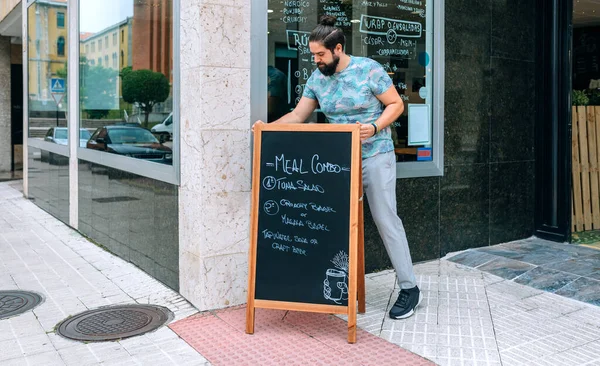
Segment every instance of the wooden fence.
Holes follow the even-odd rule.
[[[572,216],[572,232],[578,232],[600,229],[600,173],[599,169],[600,153],[600,106],[573,106],[572,111],[572,191],[573,195]]]

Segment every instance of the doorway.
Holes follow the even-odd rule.
[[[11,172],[13,178],[22,178],[23,164],[23,79],[23,72],[22,65],[18,64],[12,64],[11,67],[11,145],[12,159]]]
[[[572,92],[571,96],[572,132],[571,136],[572,146],[571,156],[572,178],[572,215],[571,220],[572,242],[600,247],[600,89],[600,4],[591,0],[573,0],[572,75]]]

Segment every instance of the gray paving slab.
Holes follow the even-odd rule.
[[[0,183],[0,224],[4,229],[0,231],[0,290],[16,289],[37,291],[45,297],[44,302],[33,310],[11,318],[0,320],[0,365],[84,365],[111,364],[136,365],[155,364],[160,361],[169,365],[190,364],[205,365],[209,362],[167,327],[132,339],[115,342],[83,343],[69,340],[55,334],[54,329],[59,322],[72,315],[102,306],[120,304],[150,303],[167,307],[175,314],[177,320],[198,312],[184,298],[132,265],[101,249],[21,196],[21,193],[4,183]]]
[[[600,307],[550,293],[456,263],[442,259],[415,265],[418,283],[425,296],[423,301],[413,317],[403,320],[392,320],[387,317],[387,311],[391,306],[398,288],[389,284],[395,275],[391,271],[381,274],[367,276],[367,284],[371,284],[383,297],[387,291],[394,294],[384,310],[381,306],[374,308],[367,302],[367,314],[358,316],[359,326],[389,341],[427,358],[441,365],[586,365],[600,362],[600,348],[589,347],[600,341]],[[478,257],[479,264],[488,263],[480,258],[490,259],[487,255]]]
[[[566,258],[576,258],[589,267],[580,269],[586,273],[594,270],[596,252],[563,246],[532,238],[523,241],[449,255],[443,259],[416,264],[415,269],[424,298],[414,316],[404,320],[389,320],[387,313],[397,296],[398,289],[394,272],[389,270],[367,275],[366,284],[367,313],[358,315],[358,327],[442,365],[600,365],[600,308],[586,298],[595,299],[593,292],[586,292],[564,271]],[[32,289],[45,295],[44,304],[21,316],[0,320],[0,365],[137,365],[158,364],[181,365],[209,365],[208,361],[165,326],[151,333],[117,342],[85,343],[71,341],[55,334],[54,327],[62,319],[79,311],[112,304],[151,303],[168,307],[178,320],[196,313],[195,309],[182,297],[133,266],[96,246],[24,198],[12,185],[0,184],[0,289]],[[577,292],[583,301],[554,294],[549,290]]]

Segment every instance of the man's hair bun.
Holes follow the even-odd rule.
[[[319,24],[323,26],[327,26],[334,27],[336,22],[336,17],[327,15],[321,16]]]

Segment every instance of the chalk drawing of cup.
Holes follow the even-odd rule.
[[[324,281],[324,297],[329,300],[333,301],[337,304],[341,304],[341,300],[347,300],[348,296],[347,274],[343,271],[335,269],[328,269],[326,272],[326,278]]]

